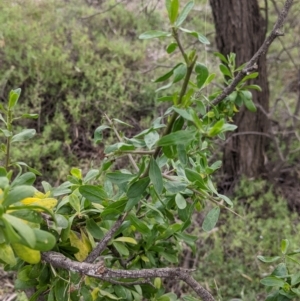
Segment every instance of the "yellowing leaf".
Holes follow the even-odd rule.
[[[16,264],[16,259],[13,251],[10,245],[5,243],[1,243],[3,244],[0,244],[0,256],[1,260],[2,260],[6,263],[13,266]]]
[[[77,248],[80,251],[75,254],[74,255],[77,260],[81,262],[85,260],[89,253],[92,249],[91,244],[84,232],[81,229],[81,237],[79,238],[76,233],[77,232],[71,231],[69,237],[71,245]]]
[[[49,191],[46,193],[45,194],[41,192],[37,191],[36,191],[34,195],[34,197],[42,199],[48,198],[50,195],[50,191]]]
[[[237,109],[235,105],[233,107],[233,112],[239,112],[239,110]]]
[[[35,264],[39,263],[41,259],[41,255],[40,251],[34,250],[30,248],[18,243],[11,244],[14,251],[18,257],[26,262],[31,264]]]
[[[91,291],[92,298],[93,300],[97,299],[99,291],[100,291],[99,288],[94,288],[92,292]]]
[[[134,238],[130,237],[119,237],[113,240],[116,241],[125,242],[133,244],[137,244],[137,242]]]
[[[56,199],[52,198],[46,198],[42,199],[37,197],[30,197],[22,200],[21,203],[25,205],[36,205],[44,207],[50,210],[54,208],[57,204],[58,201]]]
[[[142,255],[140,256],[141,258],[144,262],[149,262],[148,256],[147,258],[145,255]]]

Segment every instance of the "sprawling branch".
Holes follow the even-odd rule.
[[[128,278],[135,279],[145,279],[158,277],[163,278],[171,278],[181,280],[183,281],[191,287],[203,301],[215,301],[212,295],[205,289],[190,275],[193,270],[191,270],[180,268],[156,268],[152,269],[130,270],[114,270],[105,267],[103,262],[95,264],[74,261],[57,252],[50,251],[42,254],[42,259],[56,268],[60,268],[75,272],[114,283],[118,280],[113,278],[124,279]],[[117,283],[121,283],[119,279]],[[134,285],[137,282],[133,282]]]
[[[268,49],[274,40],[278,37],[283,35],[281,29],[283,25],[289,11],[293,3],[293,0],[286,0],[285,4],[270,34],[259,49],[254,55],[243,69],[239,72],[230,85],[225,88],[219,96],[212,101],[212,105],[216,105],[223,101],[224,99],[234,91],[240,81],[247,75],[257,69],[257,63],[259,59],[263,54],[267,52]]]

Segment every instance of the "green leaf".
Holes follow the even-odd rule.
[[[156,131],[152,131],[150,132],[144,136],[144,140],[146,145],[148,148],[149,149],[151,149],[159,139],[159,135]]]
[[[254,103],[253,103],[252,99],[246,98],[244,98],[244,103],[247,109],[252,112],[256,112],[257,110],[257,109]],[[244,92],[246,91],[241,91]]]
[[[165,146],[182,144],[185,145],[190,143],[195,137],[195,131],[189,130],[178,130],[180,131],[173,132],[167,135],[162,137],[158,142],[157,145],[160,146]]]
[[[180,13],[179,14],[177,19],[175,23],[176,28],[177,27],[181,26],[192,9],[194,5],[194,1],[189,1],[184,7]]]
[[[230,71],[227,66],[223,65],[225,64],[220,64],[220,67],[219,65],[220,70],[224,76],[230,76],[228,77],[232,78],[232,75]]]
[[[40,224],[43,222],[43,218],[41,216],[37,211],[28,209],[17,209],[19,210],[14,210],[10,212],[10,215],[12,215],[19,218],[33,223]]]
[[[258,72],[253,72],[255,73],[252,73],[248,75],[247,75],[243,78],[241,82],[244,82],[248,80],[248,79],[252,79],[256,78],[259,74]]]
[[[209,211],[204,220],[202,225],[202,229],[207,232],[211,231],[215,226],[218,220],[220,212],[220,208],[219,207],[215,207]]]
[[[125,173],[118,171],[111,173],[107,173],[106,175],[107,179],[108,179],[113,183],[118,185],[126,183],[132,180],[135,176],[135,175],[129,173]]]
[[[217,135],[222,132],[222,128],[225,122],[224,119],[222,119],[218,121],[212,126],[214,127],[211,127],[208,133],[209,138],[210,137],[213,137]]]
[[[106,129],[110,128],[110,127],[106,125],[102,125],[98,127],[97,127],[94,133],[94,142],[96,143],[101,142],[103,138],[103,134],[102,132]]]
[[[16,105],[21,93],[21,89],[19,87],[18,89],[12,90],[10,92],[9,97],[8,108],[11,109]]]
[[[275,276],[269,276],[264,278],[259,282],[266,286],[276,286],[283,287],[285,283],[285,281],[284,280],[279,278]]]
[[[174,23],[176,20],[178,15],[179,5],[179,0],[166,0],[166,6],[171,24],[175,24]]]
[[[187,183],[175,181],[168,181],[165,183],[165,187],[167,191],[173,194],[176,194],[185,190],[188,185]]]
[[[282,257],[277,256],[269,257],[259,255],[259,256],[256,257],[261,261],[265,263],[269,263],[274,262],[280,259]]]
[[[158,254],[165,258],[168,262],[174,263],[178,263],[178,257],[175,255],[169,253],[163,252],[161,252]]]
[[[39,114],[22,114],[21,117],[27,119],[38,119],[39,118]]]
[[[132,198],[128,199],[128,201],[126,205],[124,210],[126,211],[126,212],[131,210],[135,205],[139,203],[140,199],[140,197],[136,197],[138,198]]]
[[[220,53],[216,52],[214,52],[214,55],[219,58],[222,60],[220,61],[222,61],[226,64],[228,64],[228,61],[224,55]]]
[[[179,29],[184,32],[188,33],[188,34],[193,36],[197,38],[198,38],[198,39],[202,44],[209,45],[210,43],[207,38],[203,35],[197,32],[193,31],[191,31],[187,29],[180,27]]]
[[[93,219],[91,219],[91,218],[87,220],[86,225],[87,230],[88,230],[93,237],[100,240],[101,239],[104,237],[104,234],[102,230]]]
[[[173,84],[172,80],[171,82],[168,83],[168,84],[157,89],[155,92],[160,92],[158,91],[164,90],[170,88]]]
[[[206,66],[197,62],[195,67],[195,71],[197,74],[196,81],[197,79],[197,86],[199,90],[205,83],[209,75],[209,74],[208,70]]]
[[[30,186],[22,185],[13,188],[9,191],[6,198],[4,199],[3,204],[4,206],[8,206],[21,201],[21,200],[26,198],[28,197],[32,197],[36,191],[34,187]]]
[[[150,182],[149,176],[145,178],[139,179],[138,181],[133,183],[129,188],[127,194],[128,198],[136,198],[141,196],[147,188]]]
[[[218,194],[218,196],[222,199],[231,207],[233,206],[233,204],[231,200],[226,196],[221,194]]]
[[[6,137],[11,137],[13,135],[12,132],[9,131],[5,129],[0,129],[0,130],[4,135]]]
[[[135,215],[131,214],[130,213],[128,217],[131,223],[141,234],[145,235],[149,235],[151,232],[148,226],[142,221],[138,219]]]
[[[1,260],[5,262],[7,264],[12,265],[10,266],[15,266],[17,262],[12,248],[11,248],[10,244],[2,243],[0,243],[0,256]]]
[[[180,63],[178,64],[173,68],[171,69],[173,70],[169,71],[163,75],[158,78],[154,81],[155,83],[160,82],[166,81],[168,79],[172,76],[175,69],[183,63]]]
[[[256,85],[246,85],[248,86],[243,86],[243,89],[247,90],[250,89],[257,90],[261,92],[262,90],[260,86]]]
[[[36,177],[34,173],[30,172],[26,172],[28,173],[25,173],[20,176],[15,178],[11,185],[11,187],[19,186],[24,185],[32,185],[35,181]]]
[[[102,203],[103,200],[108,198],[107,194],[106,193],[103,189],[102,187],[94,185],[82,185],[84,186],[80,186],[79,189],[80,194],[90,201],[93,202],[98,203]]]
[[[287,239],[283,239],[281,242],[281,250],[282,254],[286,254],[289,244],[289,241]]]
[[[32,138],[36,133],[36,130],[34,129],[26,129],[24,130],[23,130],[19,133],[13,136],[11,140],[11,143],[16,142],[20,142],[25,141]]]
[[[182,64],[180,65],[176,68],[175,68],[173,72],[174,76],[173,83],[177,83],[178,82],[184,78],[187,72],[187,68],[186,64]]]
[[[36,243],[36,237],[34,232],[32,228],[30,227],[20,219],[9,214],[4,213],[2,216],[7,222],[11,224],[11,225],[18,233],[22,238],[28,245],[30,248],[34,248],[34,247]]]
[[[82,179],[82,173],[81,169],[77,168],[75,168],[73,167],[70,172],[72,176],[73,175],[75,178],[79,179]]]
[[[187,205],[185,198],[179,193],[177,193],[175,197],[175,201],[178,208],[181,209],[185,209]]]
[[[154,38],[167,37],[171,36],[171,33],[162,31],[152,30],[150,31],[148,31],[144,33],[139,36],[139,39],[150,39]]]
[[[50,251],[56,244],[56,238],[50,233],[46,231],[34,228],[33,230],[36,238],[36,242],[33,248],[33,249],[43,251],[41,252]]]
[[[170,54],[172,53],[177,49],[178,45],[177,43],[172,43],[168,45],[166,49],[167,53]]]
[[[158,195],[159,195],[162,193],[163,189],[163,179],[160,168],[159,167],[155,159],[151,157],[149,165],[150,166],[149,171],[149,176],[154,188]]]

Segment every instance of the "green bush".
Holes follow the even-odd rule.
[[[291,251],[299,248],[295,239],[295,235],[299,234],[300,227],[297,214],[292,214],[288,209],[286,201],[273,193],[273,189],[265,180],[258,180],[254,181],[243,179],[240,184],[236,189],[233,201],[234,205],[234,210],[244,218],[244,220],[227,212],[223,214],[217,229],[210,234],[200,233],[201,251],[197,256],[199,259],[199,279],[206,279],[208,284],[215,287],[215,291],[221,298],[221,300],[229,300],[234,297],[245,301],[256,300],[264,300],[265,295],[265,289],[260,282],[261,278],[271,273],[272,268],[256,259],[258,255],[273,256],[280,254],[280,243],[282,239],[288,239],[292,242],[290,246]],[[290,272],[295,272],[296,268],[292,264]]]
[[[25,143],[24,148],[30,148],[30,152],[12,154],[40,170],[49,179],[58,180],[66,176],[68,166],[78,165],[80,158],[91,159],[92,152],[97,152],[91,141],[91,136],[96,126],[100,123],[104,112],[109,115],[134,119],[137,123],[145,116],[152,114],[154,106],[154,93],[153,86],[141,80],[141,67],[147,66],[146,45],[137,40],[137,33],[145,31],[154,23],[159,24],[159,18],[154,14],[148,17],[141,15],[137,18],[135,14],[124,9],[122,5],[117,6],[107,14],[101,14],[88,18],[82,18],[92,15],[99,10],[105,10],[110,3],[103,5],[97,10],[87,6],[83,0],[64,1],[53,0],[51,1],[27,1],[26,5],[4,1],[0,3],[1,44],[0,53],[1,70],[0,81],[3,96],[7,94],[17,82],[22,89],[22,110],[27,108],[41,115],[37,125],[29,121],[23,125],[37,128],[38,138],[34,148]]]

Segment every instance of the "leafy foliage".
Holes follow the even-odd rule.
[[[31,172],[23,173],[24,163],[11,160],[9,149],[17,142],[22,142],[32,137],[34,132],[26,129],[14,135],[13,119],[20,117],[15,109],[20,93],[19,89],[10,92],[7,106],[0,109],[7,118],[2,120],[4,126],[2,133],[7,145],[3,148],[6,165],[1,168],[0,221],[0,261],[6,264],[7,269],[18,269],[16,289],[36,288],[33,300],[42,293],[50,300],[79,300],[83,298],[89,300],[141,300],[145,298],[159,300],[177,300],[177,296],[171,293],[165,293],[160,278],[138,283],[122,279],[98,279],[89,272],[80,276],[71,268],[63,269],[55,267],[49,254],[50,262],[39,260],[49,250],[57,252],[78,263],[90,263],[94,251],[102,244],[101,256],[105,263],[105,268],[122,269],[130,275],[130,271],[164,267],[178,264],[179,256],[183,243],[195,251],[197,237],[187,233],[195,210],[200,211],[209,205],[213,207],[205,216],[202,227],[209,234],[217,224],[221,208],[231,210],[233,204],[226,196],[219,194],[213,182],[212,174],[222,165],[219,161],[211,162],[216,138],[224,139],[224,133],[235,130],[236,126],[230,123],[235,111],[235,98],[229,96],[216,107],[210,102],[222,92],[218,90],[208,95],[205,89],[214,78],[205,65],[197,61],[197,55],[195,49],[185,52],[179,33],[191,36],[203,44],[209,44],[207,38],[200,33],[180,27],[193,6],[193,1],[188,2],[181,11],[178,0],[165,1],[172,27],[169,32],[149,31],[141,35],[140,39],[159,38],[172,38],[171,45],[177,45],[183,59],[156,81],[163,82],[170,79],[169,83],[157,90],[170,105],[162,116],[153,121],[150,127],[132,137],[127,137],[119,128],[127,123],[115,118],[111,120],[106,114],[106,122],[95,130],[95,142],[110,142],[103,139],[103,130],[110,130],[116,137],[115,143],[106,146],[104,158],[99,167],[85,172],[77,168],[72,168],[66,182],[55,188],[47,182],[42,182],[44,192],[39,192],[33,187],[36,171],[25,165]],[[236,70],[233,53],[227,58],[229,69],[224,65],[220,69],[229,84]],[[245,99],[251,104],[250,94],[243,80],[234,92],[244,94],[243,102],[247,108]],[[114,162],[127,155],[132,166],[119,170],[114,167]],[[13,169],[16,165],[20,169],[19,175],[13,177]],[[166,92],[172,85],[174,90],[170,93]],[[192,300],[191,296],[185,296],[186,300]],[[34,116],[26,113],[20,116]],[[95,81],[92,86],[99,87]]]

